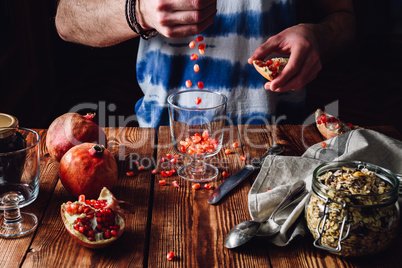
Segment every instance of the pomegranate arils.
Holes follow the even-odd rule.
[[[202,101],[202,100],[199,96],[198,98],[197,96],[195,104],[196,103],[198,106]]]
[[[204,40],[203,36],[200,36],[196,37],[196,42],[200,42]]]
[[[198,88],[203,89],[204,87],[204,83],[201,81],[200,80],[197,84]]]

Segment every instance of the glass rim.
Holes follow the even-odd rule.
[[[349,196],[358,197],[358,196],[365,197],[373,197],[389,195],[393,195],[395,191],[398,193],[400,184],[399,180],[395,174],[390,170],[377,165],[362,161],[329,161],[331,162],[326,162],[322,164],[315,168],[313,174],[313,184],[317,182],[319,186],[325,188],[323,189],[328,190],[334,192],[338,192],[338,190],[332,188],[322,183],[318,180],[318,171],[327,165],[333,164],[342,165],[363,165],[369,169],[371,171],[369,167],[381,170],[387,173],[394,181],[394,183],[391,182],[391,187],[390,191],[379,194],[366,195],[362,194],[357,194],[341,193],[345,196]],[[377,172],[374,171],[377,177]]]
[[[191,90],[184,90],[173,93],[168,96],[167,100],[168,104],[176,108],[179,108],[185,110],[195,110],[202,111],[214,109],[221,107],[227,104],[228,99],[226,95],[222,94],[222,93],[210,90],[202,90],[195,89]],[[172,103],[172,100],[175,96],[180,95],[185,93],[189,93],[190,92],[203,92],[215,94],[220,96],[223,97],[223,101],[221,104],[214,106],[203,108],[192,108],[182,107]]]
[[[39,142],[40,144],[40,135],[35,131],[31,129],[20,127],[0,127],[0,129],[12,129],[17,131],[18,130],[22,130],[27,131],[35,135],[37,139],[36,140],[33,144],[30,145],[25,148],[14,151],[3,153],[0,152],[0,156],[6,156],[18,154],[25,151],[28,151],[38,145]]]

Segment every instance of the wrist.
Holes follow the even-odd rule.
[[[158,32],[154,29],[144,29],[138,20],[137,14],[140,15],[140,13],[138,9],[140,5],[139,1],[133,0],[126,0],[126,4],[125,8],[126,12],[126,18],[127,22],[130,27],[136,34],[140,35],[143,39],[148,40],[156,36]],[[139,17],[141,17],[140,21],[142,21],[142,16]]]

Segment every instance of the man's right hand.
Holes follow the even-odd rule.
[[[217,0],[137,0],[136,7],[136,14],[137,20],[144,30],[156,29],[163,36],[175,38],[197,34],[203,31],[213,23],[217,10]]]

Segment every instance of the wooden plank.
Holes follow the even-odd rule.
[[[116,156],[119,169],[119,179],[117,184],[112,190],[117,198],[134,204],[136,213],[126,216],[126,228],[122,237],[111,246],[101,250],[91,250],[79,245],[73,240],[65,229],[60,216],[60,206],[63,202],[76,199],[67,193],[60,182],[56,186],[49,205],[47,208],[43,219],[24,262],[23,267],[61,267],[118,266],[143,267],[147,250],[148,236],[147,222],[149,211],[150,196],[152,185],[151,181],[152,176],[150,171],[135,172],[135,176],[127,177],[126,172],[130,165],[130,155],[135,153],[142,158],[152,158],[155,145],[155,129],[120,128],[113,131],[106,130],[110,142],[108,147]],[[55,172],[49,172],[54,176]],[[119,159],[119,155],[124,157]]]

